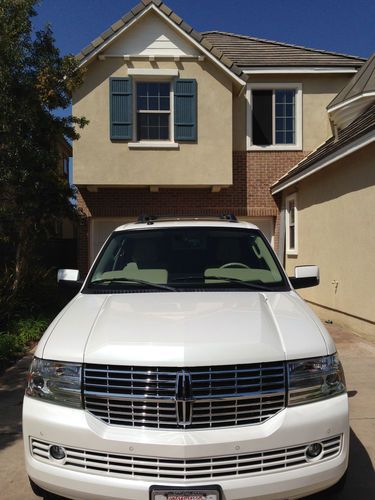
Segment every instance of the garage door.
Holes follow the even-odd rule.
[[[134,221],[134,218],[125,218],[97,219],[93,218],[91,222],[91,230],[90,261],[92,263],[97,254],[108,237],[114,229],[123,224]],[[258,226],[273,247],[274,222],[273,218],[266,218],[256,217],[250,218],[244,217],[240,217],[240,220],[245,220]]]
[[[90,233],[91,237],[90,254],[90,258],[91,264],[95,258],[97,254],[108,237],[114,229],[123,224],[134,221],[136,219],[127,218],[95,219],[95,218],[91,220]]]
[[[239,217],[240,220],[245,220],[254,224],[259,228],[266,237],[272,246],[274,246],[274,220],[271,216],[270,218],[256,217],[249,218],[243,217]]]

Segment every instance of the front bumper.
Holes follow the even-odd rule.
[[[27,472],[33,481],[46,490],[72,499],[103,500],[119,499],[126,500],[149,500],[150,485],[198,486],[218,484],[223,490],[223,500],[272,499],[299,498],[326,488],[337,482],[347,469],[349,442],[348,403],[346,394],[328,400],[286,409],[261,425],[220,429],[188,431],[164,431],[114,427],[105,424],[84,411],[66,408],[25,397],[24,402],[23,426]],[[108,472],[89,470],[83,466],[70,468],[51,460],[32,456],[30,444],[32,438],[44,443],[57,444],[80,450],[94,451],[99,454],[109,454],[149,460],[154,457],[167,460],[196,460],[217,457],[256,454],[271,450],[286,450],[311,442],[322,441],[335,436],[342,436],[340,451],[331,457],[302,465],[298,463],[283,470],[279,467],[274,469],[255,469],[242,475],[204,479],[173,480],[169,478],[154,477],[153,464],[150,465],[150,477],[124,477]]]

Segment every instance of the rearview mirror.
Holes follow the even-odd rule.
[[[79,279],[80,277],[79,272],[78,270],[68,269],[59,269],[57,275],[57,281],[59,286],[65,287],[74,288],[78,290],[81,288],[83,281]]]
[[[303,266],[299,266],[295,267],[295,277],[289,277],[292,285],[295,289],[311,287],[319,285],[320,279],[320,274],[319,267],[315,265],[307,265]]]

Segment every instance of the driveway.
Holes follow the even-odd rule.
[[[375,476],[374,472],[375,458],[375,392],[374,388],[375,374],[375,339],[371,342],[333,325],[328,327],[336,342],[345,370],[350,400],[351,442],[351,455],[348,478],[345,489],[342,494],[330,497],[344,500],[368,500],[375,497]],[[17,365],[9,369],[0,379],[0,498],[6,500],[37,500],[29,487],[23,461],[23,448],[21,430],[21,423],[22,401],[26,372],[32,356],[28,356],[19,361]],[[319,494],[309,498],[309,500],[320,500],[329,498],[324,494]]]

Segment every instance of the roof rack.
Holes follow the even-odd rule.
[[[216,215],[204,214],[194,214],[172,215],[161,215],[143,214],[138,217],[137,223],[143,223],[152,224],[157,221],[169,221],[192,220],[218,220],[230,222],[238,222],[237,218],[234,214],[228,213],[225,213]]]

